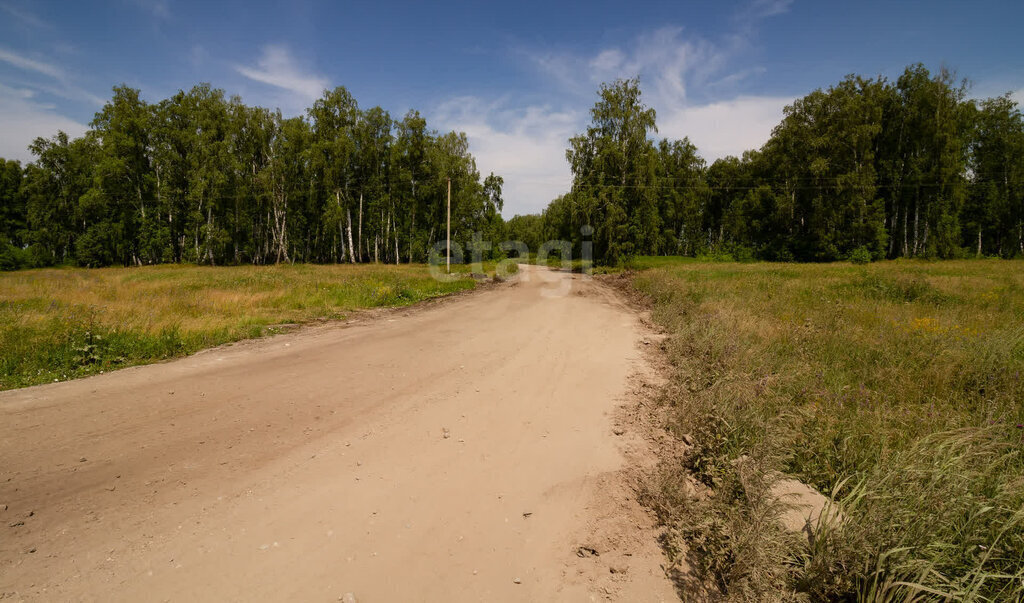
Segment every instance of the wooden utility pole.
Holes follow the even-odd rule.
[[[448,178],[447,183],[447,229],[446,260],[446,265],[447,273],[450,273],[450,229],[451,207],[451,185],[450,178]]]

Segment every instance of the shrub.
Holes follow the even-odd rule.
[[[25,266],[26,260],[24,257],[24,252],[6,242],[0,242],[0,270],[8,271],[20,269]]]
[[[872,260],[872,256],[869,250],[865,247],[861,246],[852,251],[849,256],[849,261],[854,264],[869,264]]]

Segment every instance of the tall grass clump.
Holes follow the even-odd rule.
[[[681,462],[666,462],[648,497],[669,529],[669,550],[686,551],[691,565],[728,598],[897,601],[930,600],[1018,601],[1024,594],[1024,342],[1024,265],[1016,261],[961,261],[940,263],[894,262],[828,265],[685,263],[664,265],[636,274],[633,285],[652,299],[654,318],[670,332],[667,347],[674,374],[663,398],[671,408],[669,430],[693,443]],[[833,497],[842,513],[829,515],[808,539],[785,533],[764,517],[780,510],[770,494],[772,480],[791,475]],[[711,495],[677,486],[691,476]]]

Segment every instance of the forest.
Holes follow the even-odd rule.
[[[32,143],[33,162],[0,161],[0,269],[75,264],[87,267],[165,263],[235,264],[425,261],[432,246],[444,241],[448,181],[452,192],[452,239],[466,244],[477,233],[485,241],[521,240],[535,252],[544,240],[572,240],[578,256],[586,225],[592,226],[595,260],[612,266],[637,255],[674,255],[781,261],[864,261],[904,257],[944,258],[1024,255],[1024,118],[1010,95],[980,100],[968,98],[969,86],[945,68],[935,73],[914,64],[895,81],[851,75],[827,89],[816,90],[791,104],[763,147],[707,164],[690,140],[656,140],[656,111],[644,105],[638,79],[602,84],[587,130],[569,140],[566,156],[573,178],[571,190],[551,202],[543,213],[502,220],[502,177],[492,174],[481,179],[464,134],[433,132],[415,110],[398,120],[379,107],[363,110],[343,86],[326,92],[303,116],[284,118],[279,111],[248,106],[205,83],[154,104],[143,101],[138,90],[118,86],[83,138],[71,139],[63,133]]]
[[[209,265],[292,262],[396,262],[424,261],[431,246],[444,239],[447,189],[450,180],[453,238],[464,241],[472,231],[493,239],[500,224],[502,178],[491,174],[481,180],[464,134],[435,132],[415,110],[398,121],[378,106],[364,111],[343,86],[326,92],[302,117],[284,118],[280,112],[247,105],[204,83],[153,105],[141,99],[139,90],[116,86],[111,100],[96,115],[86,136],[72,140],[63,132],[50,139],[39,138],[30,146],[36,160],[23,167],[13,160],[0,162],[0,267],[7,269],[67,264],[91,267],[185,262]]]
[[[518,216],[509,221],[510,230],[533,247],[545,239],[571,239],[579,246],[583,225],[594,226],[593,252],[599,262],[614,264],[635,255],[712,256],[780,261],[869,260],[906,257],[949,258],[983,256],[1013,257],[1024,253],[1024,119],[1009,95],[979,101],[968,99],[968,84],[944,69],[933,75],[922,64],[908,67],[896,81],[850,75],[831,88],[816,90],[786,108],[784,116],[763,148],[708,164],[688,139],[655,141],[656,112],[643,104],[638,80],[621,80],[601,87],[588,130],[570,140],[566,155],[573,174],[572,190],[551,202],[541,216]]]

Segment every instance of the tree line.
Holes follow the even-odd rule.
[[[915,64],[894,81],[852,75],[833,86],[813,92],[791,104],[763,147],[707,164],[690,140],[656,140],[656,112],[644,105],[636,78],[602,85],[586,131],[570,139],[566,155],[573,177],[572,190],[552,201],[542,214],[501,219],[503,179],[479,174],[464,134],[432,131],[417,111],[396,120],[378,106],[364,111],[343,86],[326,92],[303,116],[286,118],[278,111],[248,106],[205,83],[154,104],[142,101],[138,90],[118,86],[82,138],[70,139],[65,133],[32,142],[33,161],[26,165],[0,159],[0,269],[74,263],[82,266],[135,265],[166,262],[225,263],[424,261],[432,247],[444,241],[447,185],[451,180],[453,240],[466,242],[477,232],[483,241],[522,240],[535,252],[544,240],[572,240],[578,256],[586,232],[597,261],[614,264],[634,255],[717,255],[787,261],[820,261],[909,257],[1016,256],[1024,253],[1024,118],[1009,94],[980,101],[969,99],[967,85],[945,69],[934,74]]]
[[[280,112],[246,105],[205,83],[154,104],[142,100],[138,90],[118,86],[83,137],[72,139],[62,132],[50,139],[37,138],[30,147],[35,159],[23,167],[19,162],[0,159],[0,269],[65,264],[96,266],[187,262],[211,264],[298,262],[424,262],[433,244],[444,242],[449,181],[453,240],[469,239],[470,233],[481,232],[485,238],[500,238],[503,178],[493,174],[481,179],[464,133],[432,131],[418,112],[410,111],[400,121],[378,106],[363,111],[343,86],[324,93],[303,116],[286,118]]]
[[[821,261],[909,257],[1016,256],[1024,252],[1024,121],[1016,104],[1008,95],[978,101],[968,99],[968,85],[944,69],[933,75],[923,65],[913,65],[895,81],[852,75],[826,90],[818,89],[786,107],[783,118],[761,149],[707,163],[688,139],[654,141],[656,111],[644,105],[636,78],[602,85],[586,131],[571,139],[566,154],[573,176],[572,190],[552,201],[542,215],[516,216],[507,225],[516,236],[534,244],[552,237],[573,240],[578,251],[584,225],[592,225],[595,259],[612,264],[634,255],[717,255],[785,261]]]

